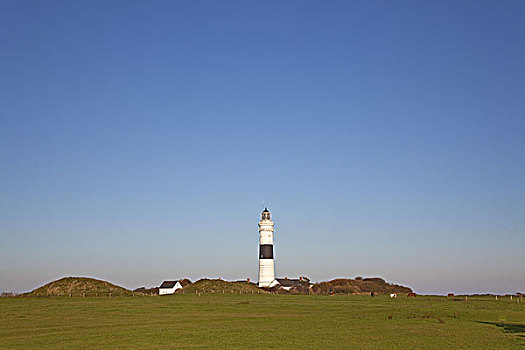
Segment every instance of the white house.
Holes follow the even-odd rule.
[[[271,284],[272,287],[278,285],[283,289],[288,290],[289,290],[294,287],[300,287],[302,282],[298,279],[278,278],[280,279],[275,279]]]
[[[288,291],[293,288],[300,288],[301,286],[305,286],[309,287],[311,284],[309,283],[309,279],[303,278],[305,277],[300,277],[299,279],[277,278],[272,281],[269,285],[270,288],[277,286],[279,286],[283,289]]]
[[[160,285],[159,290],[159,295],[174,294],[176,290],[180,289],[184,288],[183,287],[180,281],[165,281]]]

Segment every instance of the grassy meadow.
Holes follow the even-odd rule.
[[[22,297],[0,299],[0,349],[62,349],[66,348],[85,349],[158,349],[203,348],[223,349],[238,348],[283,348],[298,347],[310,349],[328,348],[389,349],[525,349],[525,305],[509,298],[470,297],[466,302],[464,298],[426,297],[391,299],[383,294],[376,297],[353,295],[319,296],[307,295],[236,294],[219,294],[119,297],[50,297],[46,298]]]

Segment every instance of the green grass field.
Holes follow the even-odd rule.
[[[444,297],[418,297],[414,299],[401,298],[392,300],[387,296],[376,297],[349,295],[323,296],[252,294],[220,294],[193,294],[147,297],[89,297],[9,298],[0,300],[0,349],[112,349],[241,348],[283,348],[298,347],[311,349],[328,348],[383,349],[525,349],[525,312],[523,304],[507,298],[496,301],[487,297],[451,300]]]

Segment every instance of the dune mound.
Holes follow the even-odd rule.
[[[76,295],[74,296],[83,295],[89,296],[94,295],[112,295],[116,296],[123,295],[131,295],[132,292],[124,288],[105,281],[84,277],[66,277],[49,283],[34,290],[26,295],[39,296],[53,296]]]
[[[372,278],[364,278],[358,277],[354,279],[335,279],[330,281],[317,283],[312,288],[313,292],[318,294],[339,293],[345,293],[361,294],[374,292],[375,293],[411,293],[412,291],[409,287],[388,283],[384,279],[376,277]]]

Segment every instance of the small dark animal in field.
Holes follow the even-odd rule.
[[[407,298],[412,297],[416,298],[414,297],[416,297],[416,293],[411,292],[413,293],[408,293]]]

